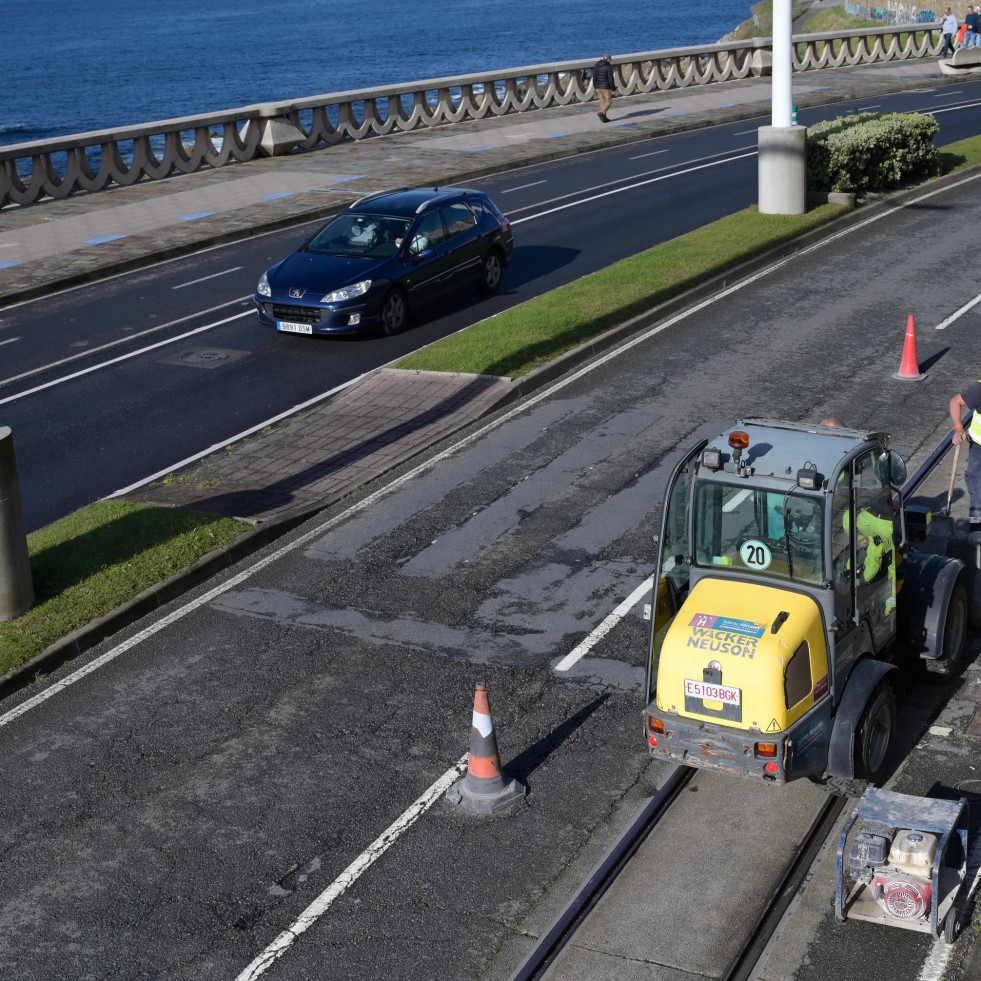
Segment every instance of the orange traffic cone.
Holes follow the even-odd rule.
[[[477,684],[475,694],[468,765],[466,777],[449,789],[446,795],[448,799],[481,813],[493,813],[504,808],[527,793],[527,788],[517,780],[507,780],[501,769],[497,746],[486,688],[483,684]]]
[[[919,369],[916,349],[915,330],[913,315],[908,315],[901,365],[899,372],[892,375],[893,378],[900,380],[919,381],[926,377]]]

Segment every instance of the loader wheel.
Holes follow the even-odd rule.
[[[897,711],[894,691],[889,684],[881,684],[873,693],[862,715],[855,733],[855,773],[857,778],[879,785],[886,771],[889,754],[895,734]]]
[[[961,930],[960,916],[956,908],[952,907],[948,913],[944,923],[944,940],[949,945],[953,944],[960,934]]]
[[[953,675],[959,670],[963,657],[966,639],[967,601],[966,591],[962,583],[957,582],[948,603],[943,630],[943,649],[939,658],[926,660],[926,666],[929,671],[945,676]]]

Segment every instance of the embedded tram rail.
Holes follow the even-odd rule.
[[[562,954],[575,946],[576,940],[594,910],[634,862],[645,863],[644,846],[662,853],[673,848],[669,832],[660,844],[652,834],[682,800],[683,791],[721,786],[725,781],[741,786],[746,782],[733,777],[682,765],[668,772],[655,795],[643,807],[580,888],[547,929],[511,977],[511,981],[570,981],[589,974],[570,966]],[[727,966],[714,974],[724,981],[752,981],[765,961],[771,940],[801,891],[826,845],[834,839],[834,830],[850,800],[808,784],[804,793],[804,807],[795,816],[796,840],[777,850],[779,867],[764,890],[763,899],[742,922],[739,934],[726,950]],[[746,826],[745,816],[734,813],[724,823],[732,862],[723,874],[736,878],[751,871],[739,867],[739,858],[750,850],[743,835],[750,836],[755,832]],[[951,437],[947,434],[902,487],[904,501],[915,496],[951,449]],[[709,894],[695,873],[689,884],[691,894]],[[655,891],[656,876],[649,872],[639,876]],[[778,805],[777,798],[791,788],[772,788],[774,811]],[[646,953],[652,962],[664,963],[655,949]],[[726,909],[718,910],[718,921],[729,923]],[[595,930],[591,941],[582,945],[596,951]],[[754,803],[752,794],[742,795],[749,807]],[[694,852],[699,850],[692,841],[687,842]]]

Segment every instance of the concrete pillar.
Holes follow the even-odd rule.
[[[806,212],[806,127],[799,126],[777,127],[759,127],[758,134],[758,207],[762,214],[802,214]]]
[[[0,426],[0,622],[15,619],[27,611],[33,603],[34,593],[14,454],[12,433],[10,427]]]

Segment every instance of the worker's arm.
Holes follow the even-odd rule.
[[[959,392],[951,398],[949,404],[949,409],[952,425],[954,429],[953,438],[953,443],[956,445],[964,442],[966,438],[964,428],[961,423],[963,413],[967,406]]]

